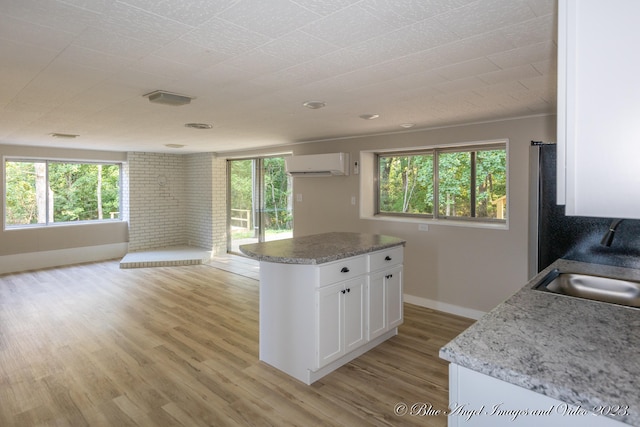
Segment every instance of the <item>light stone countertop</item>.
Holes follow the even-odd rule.
[[[640,426],[640,309],[570,297],[532,289],[542,277],[555,268],[565,271],[621,278],[640,281],[640,270],[564,260],[558,260],[535,277],[519,291],[487,314],[440,350],[440,357],[453,363],[573,405],[588,409],[601,405],[629,405],[628,415],[611,418],[631,425]]]
[[[405,240],[395,237],[383,235],[343,232],[332,232],[330,233],[319,234],[245,245],[240,245],[240,251],[251,258],[261,261],[290,264],[320,264],[384,249],[405,244]]]

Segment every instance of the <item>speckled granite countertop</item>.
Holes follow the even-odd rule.
[[[467,368],[559,400],[586,408],[601,405],[629,405],[629,414],[625,417],[614,417],[619,421],[640,427],[640,309],[631,308],[548,293],[531,289],[537,282],[555,267],[563,271],[601,275],[640,281],[640,270],[562,260],[558,260],[534,278],[517,293],[494,309],[440,350],[440,357]]]
[[[305,236],[254,244],[240,245],[240,251],[251,258],[263,261],[291,264],[320,264],[405,244],[405,240],[391,236],[344,232],[332,232],[321,234]]]

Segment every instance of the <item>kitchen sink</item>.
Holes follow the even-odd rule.
[[[562,272],[558,269],[554,269],[543,278],[534,288],[538,290],[587,299],[633,307],[640,308],[640,282],[622,279],[585,274],[566,272]]]

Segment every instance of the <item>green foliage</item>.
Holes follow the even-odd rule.
[[[263,214],[263,218],[265,229],[274,230],[290,230],[292,226],[292,218],[290,206],[291,191],[288,177],[285,172],[284,159],[279,157],[261,159],[263,183],[262,200],[263,206],[261,210]],[[257,179],[254,185],[254,167],[256,160],[250,159],[246,160],[230,160],[231,204],[232,209],[253,211],[253,202],[254,186],[257,186]],[[234,225],[245,225],[239,223]]]
[[[54,222],[61,222],[91,220],[99,219],[97,190],[99,180],[101,190],[102,206],[103,212],[119,212],[119,167],[115,165],[107,165],[68,163],[59,163],[51,162],[49,166],[49,187],[54,196]]]
[[[231,182],[230,195],[232,203],[232,208],[237,209],[250,210],[252,209],[253,191],[253,160],[249,159],[250,160],[234,160],[230,161],[230,178]]]
[[[493,202],[506,195],[507,186],[506,175],[506,150],[486,150],[477,152],[476,181],[476,198],[477,202],[476,211],[476,216],[494,218],[498,217],[497,207]]]
[[[101,165],[93,164],[46,162],[47,168],[48,184],[43,174],[40,183],[36,177],[36,165],[44,162],[20,162],[6,161],[6,174],[7,224],[13,225],[37,223],[39,210],[45,209],[45,200],[53,201],[52,216],[48,222],[61,222],[108,219],[112,212],[119,212],[120,184],[120,165],[110,164]],[[45,218],[45,212],[40,212],[40,217]],[[99,216],[104,212],[104,217]],[[39,205],[38,200],[42,201]]]
[[[265,222],[265,228],[275,230],[288,230],[292,229],[292,213],[290,207],[291,188],[289,184],[290,180],[286,173],[285,168],[284,159],[280,157],[263,159],[264,186]]]
[[[470,202],[471,192],[470,188],[471,184],[471,152],[445,152],[439,154],[439,214],[445,216],[470,216],[471,211]]]
[[[380,212],[418,214],[431,213],[433,208],[433,155],[414,155],[412,156],[381,156],[379,163],[379,183],[380,187],[379,196]]]
[[[36,180],[36,171],[34,162],[8,162],[5,163],[6,201],[5,216],[7,225],[21,225],[37,223]]]
[[[434,154],[379,155],[379,212],[384,213],[398,213],[432,215],[434,208],[434,179],[438,179],[438,215],[445,217],[499,218],[495,201],[506,195],[506,149],[489,149],[473,151],[444,151],[434,150]],[[434,158],[438,163],[438,176],[434,177]],[[475,159],[476,176],[472,178],[472,165]],[[475,200],[473,196],[472,187],[475,191]]]

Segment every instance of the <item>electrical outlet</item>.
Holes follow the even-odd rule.
[[[356,196],[351,196],[351,205],[356,205]]]
[[[428,224],[419,224],[418,230],[421,231],[428,231]]]
[[[303,195],[301,193],[297,193],[299,194],[296,194],[296,202],[302,202],[303,198]]]

